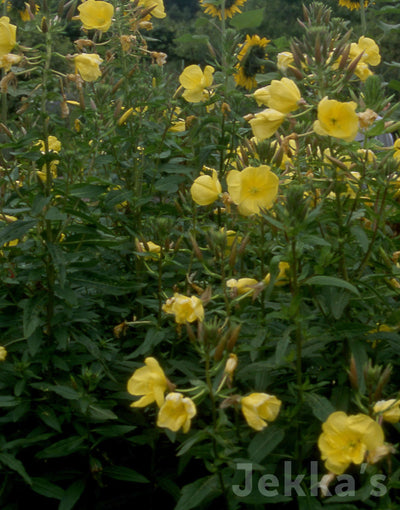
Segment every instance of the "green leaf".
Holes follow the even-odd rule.
[[[79,499],[85,488],[85,484],[84,480],[78,480],[72,484],[66,489],[62,498],[59,505],[58,510],[71,510],[75,505]]]
[[[80,436],[73,436],[66,439],[59,441],[40,451],[36,456],[37,458],[41,459],[63,457],[79,451],[84,441],[84,438]]]
[[[40,407],[38,410],[38,415],[40,418],[45,424],[59,432],[61,432],[61,426],[58,418],[53,409],[49,407]]]
[[[174,510],[190,510],[197,507],[206,500],[208,500],[220,493],[218,479],[217,475],[210,476],[199,479],[192,483],[183,487],[181,495],[177,505]]]
[[[355,294],[359,296],[359,291],[355,286],[348,282],[339,278],[335,277],[319,275],[317,275],[301,282],[305,285],[328,286],[332,286],[346,289]]]
[[[322,422],[326,421],[329,415],[336,411],[336,410],[331,403],[327,398],[314,393],[305,393],[305,401],[310,407],[315,417]]]
[[[249,456],[250,460],[255,463],[259,463],[263,461],[267,455],[269,455],[284,438],[284,431],[278,426],[273,425],[269,426],[262,431],[256,434],[250,443],[248,448]]]
[[[4,453],[0,453],[0,463],[15,471],[30,485],[32,484],[32,480],[27,473],[21,461],[20,461],[10,454],[2,452]]]
[[[139,473],[132,469],[122,466],[114,466],[110,467],[106,467],[103,471],[103,475],[107,476],[114,479],[119,480],[132,482],[139,483],[149,483],[148,479]]]
[[[20,401],[13,396],[4,395],[6,396],[0,396],[0,407],[14,407],[18,405]]]
[[[239,30],[250,28],[256,28],[260,26],[263,20],[264,8],[259,8],[261,9],[250,10],[234,16],[230,22],[233,27]]]
[[[54,392],[66,399],[71,400],[79,400],[80,396],[80,395],[77,391],[72,388],[68,386],[60,385],[56,385],[58,386],[51,386],[47,389]]]
[[[177,456],[181,456],[191,449],[193,445],[198,444],[196,443],[200,442],[209,437],[208,433],[204,431],[199,431],[196,433],[191,437],[182,443],[178,450],[177,455]]]
[[[88,415],[92,418],[99,420],[111,420],[118,419],[118,416],[113,412],[109,409],[102,408],[92,405],[90,405],[88,409]]]
[[[127,434],[131,432],[136,428],[135,426],[125,425],[117,425],[111,424],[113,425],[107,425],[93,429],[93,431],[105,437],[119,437]]]
[[[32,490],[37,493],[43,496],[56,499],[61,500],[64,494],[63,489],[56,485],[43,478],[32,478]]]
[[[36,220],[18,220],[13,222],[6,225],[0,232],[0,246],[1,246],[8,242],[16,239],[20,239],[32,228],[36,225]]]

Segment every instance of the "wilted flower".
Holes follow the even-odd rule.
[[[6,357],[7,357],[7,351],[5,347],[1,346],[0,347],[0,361],[5,361]]]
[[[118,120],[117,123],[120,126],[124,124],[125,124],[129,117],[133,114],[134,110],[133,107],[130,107],[129,109],[124,112]]]
[[[19,55],[9,53],[2,56],[0,56],[0,68],[3,68],[7,73],[11,68],[12,66],[17,64],[21,61],[22,57]]]
[[[359,126],[359,122],[358,117],[355,111],[357,107],[356,103],[352,101],[348,102],[340,102],[336,100],[331,100],[325,97],[318,103],[318,120],[315,121],[313,126],[314,130],[317,134],[325,136],[327,135],[348,141],[354,140],[358,132]]]
[[[168,299],[162,308],[164,312],[176,315],[175,316],[175,320],[178,324],[182,324],[186,322],[203,321],[204,317],[204,310],[202,302],[198,297],[194,296],[189,297],[178,293],[175,293],[173,297]]]
[[[151,9],[151,13],[150,11],[151,16],[156,17],[154,18],[162,19],[166,17],[165,9],[164,5],[163,0],[139,0],[139,1],[138,5],[146,9]]]
[[[261,141],[269,138],[274,135],[285,119],[286,115],[280,111],[268,108],[256,114],[253,118],[249,120],[252,130],[254,136],[256,137],[257,141]]]
[[[10,19],[6,16],[0,17],[0,57],[9,54],[14,47],[16,43],[16,26],[10,23]]]
[[[362,414],[348,416],[342,411],[331,413],[322,426],[323,431],[318,440],[318,446],[321,452],[321,457],[325,462],[325,466],[327,470],[338,475],[344,473],[351,463],[357,464],[361,464],[365,459],[367,452],[372,453],[384,444],[384,435],[381,426],[369,416]]]
[[[373,408],[374,413],[382,415],[383,420],[392,423],[398,423],[400,420],[400,399],[391,399],[389,400],[383,400],[376,402]]]
[[[84,29],[90,30],[94,29],[105,32],[110,28],[114,12],[114,8],[112,4],[101,0],[87,0],[78,6],[79,15],[78,18],[82,23]]]
[[[238,205],[238,209],[240,213],[246,216],[254,214],[260,214],[263,209],[269,209],[273,204],[276,198],[278,192],[279,178],[271,171],[269,166],[265,165],[257,167],[248,167],[241,171],[233,170],[228,173],[227,178],[228,191],[233,202]]]
[[[183,88],[185,89],[182,95],[186,100],[186,101],[195,103],[204,101],[209,98],[209,92],[205,89],[212,85],[213,79],[214,68],[209,65],[205,66],[204,73],[198,65],[190,65],[184,69],[179,77],[179,81]]]
[[[190,189],[190,191],[193,201],[199,205],[206,206],[212,204],[218,197],[222,190],[221,184],[218,179],[218,175],[216,169],[210,169],[213,175],[201,175],[195,179]]]
[[[181,427],[184,434],[189,431],[191,424],[191,420],[197,413],[195,404],[190,398],[186,397],[179,393],[173,392],[167,395],[164,403],[160,408],[157,420],[157,426],[167,428],[176,433]]]
[[[145,407],[155,401],[160,408],[164,402],[164,394],[168,386],[168,381],[164,373],[157,360],[152,357],[147,357],[145,360],[145,366],[137,369],[128,381],[127,390],[131,395],[142,397],[137,401],[132,403],[130,407]]]
[[[80,74],[80,75],[84,81],[89,82],[94,81],[101,76],[101,72],[99,66],[102,62],[102,60],[98,54],[87,54],[83,53],[78,55],[74,57],[75,67],[75,72]]]
[[[241,402],[241,406],[243,414],[249,426],[258,431],[263,429],[269,424],[266,422],[271,422],[275,420],[279,413],[282,402],[275,396],[264,393],[253,393],[245,397],[242,397]]]
[[[258,281],[252,278],[241,278],[237,280],[232,278],[226,281],[226,286],[230,289],[239,295],[244,294],[248,292],[255,292],[255,285],[257,285]]]
[[[360,129],[366,129],[372,125],[378,117],[378,114],[372,110],[368,108],[363,112],[359,112],[358,114],[359,122]]]

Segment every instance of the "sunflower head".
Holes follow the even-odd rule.
[[[236,13],[241,13],[240,7],[244,5],[248,0],[225,0],[224,15],[224,19],[228,18],[232,18]],[[210,3],[205,0],[200,0],[200,5],[205,13],[213,17],[218,17],[221,21],[222,17],[222,7],[217,4]]]
[[[361,1],[353,0],[339,0],[339,5],[347,8],[352,11],[353,10],[359,10],[360,8]],[[365,0],[364,3],[364,7],[366,7],[371,3],[369,0]]]
[[[245,88],[250,91],[258,85],[255,77],[258,72],[263,72],[264,68],[263,60],[264,62],[266,55],[265,49],[270,40],[265,38],[261,38],[257,35],[247,35],[244,43],[240,48],[240,50],[237,56],[238,62],[236,66],[236,73],[234,74],[234,78],[237,85]]]

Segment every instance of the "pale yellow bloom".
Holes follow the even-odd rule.
[[[105,32],[110,28],[114,12],[114,8],[112,4],[101,0],[87,0],[78,6],[79,15],[78,18],[82,22],[83,28],[90,30],[94,29]]]
[[[321,428],[323,431],[318,440],[318,446],[321,452],[321,457],[325,462],[325,466],[327,470],[338,475],[344,473],[351,463],[360,464],[366,459],[367,452],[373,455],[373,452],[384,445],[384,435],[381,426],[369,416],[362,414],[348,416],[342,410],[331,414]]]
[[[195,103],[204,101],[209,98],[209,93],[206,89],[212,85],[213,79],[214,68],[209,65],[205,66],[204,73],[198,65],[190,65],[184,69],[179,77],[179,81],[182,87],[185,89],[182,95],[186,101]]]
[[[400,420],[400,399],[391,399],[389,400],[383,400],[376,402],[373,408],[374,413],[378,414],[378,413],[382,415],[382,419],[390,423],[398,423]]]
[[[179,393],[173,392],[167,395],[164,403],[160,408],[157,420],[157,426],[167,428],[172,431],[175,432],[182,428],[183,433],[187,433],[189,431],[191,424],[191,419],[197,414],[196,406],[190,398],[186,397]]]
[[[145,246],[144,242],[139,242],[139,250],[144,253],[149,253],[160,256],[161,250],[161,246],[151,241],[147,241]]]
[[[233,170],[228,173],[227,178],[228,191],[233,202],[238,205],[238,209],[240,213],[246,216],[254,214],[260,214],[262,210],[271,208],[277,196],[279,183],[279,178],[271,171],[269,166],[265,165],[257,167],[248,167],[241,171]]]
[[[137,401],[132,403],[130,407],[144,407],[154,402],[156,402],[160,408],[164,402],[164,394],[168,386],[168,381],[164,373],[157,360],[152,357],[145,358],[145,366],[137,369],[127,383],[127,391],[132,395],[142,397]]]
[[[227,280],[226,285],[229,289],[234,290],[239,296],[248,292],[253,293],[258,282],[256,279],[250,278],[242,278],[238,279],[231,279]]]
[[[274,285],[278,286],[282,286],[287,284],[289,283],[288,272],[290,268],[290,267],[289,263],[284,261],[280,261],[278,266],[279,272],[275,280]],[[270,273],[268,273],[264,279],[264,283],[267,285],[269,284],[271,277]]]
[[[47,140],[48,148],[49,151],[59,153],[62,147],[62,146],[61,142],[55,136],[51,135],[49,135]],[[44,155],[45,151],[45,144],[43,140],[39,140],[38,145],[40,146],[40,150]]]
[[[267,87],[266,102],[265,104],[270,108],[286,114],[290,112],[298,109],[301,98],[301,94],[295,82],[288,78],[285,77],[280,80],[272,80],[270,85]]]
[[[354,71],[354,73],[362,82],[366,81],[368,77],[373,75],[373,73],[370,69],[367,63],[360,61],[357,65]]]
[[[162,19],[166,17],[165,9],[164,5],[163,0],[139,0],[139,1],[138,5],[146,9],[151,9],[151,13],[150,11],[151,16],[156,17],[154,18]]]
[[[201,300],[195,296],[190,297],[177,293],[175,293],[173,297],[168,299],[162,308],[164,312],[175,315],[175,320],[178,324],[182,324],[186,322],[190,323],[196,321],[196,320],[203,321],[204,317],[204,308]]]
[[[101,76],[101,72],[99,66],[103,62],[99,55],[95,54],[88,54],[84,53],[78,55],[74,57],[75,68],[75,72],[80,74],[80,75],[84,81],[89,82],[95,81],[97,79]]]
[[[275,109],[267,108],[261,112],[257,113],[249,122],[251,126],[253,134],[256,137],[257,141],[261,141],[273,136],[285,119],[285,114]]]
[[[216,169],[209,169],[212,171],[212,175],[201,175],[195,179],[190,189],[190,191],[193,201],[199,205],[206,206],[211,204],[218,199],[219,194],[223,191],[220,183],[218,179],[218,175]]]
[[[5,347],[1,346],[0,347],[0,361],[5,361],[6,357],[7,357],[7,351]]]
[[[318,103],[318,120],[315,121],[313,126],[314,130],[317,134],[325,136],[327,135],[348,141],[354,140],[359,130],[359,122],[358,117],[355,111],[357,107],[356,103],[352,101],[348,102],[340,102],[336,100],[331,100],[325,97]]]
[[[14,47],[16,43],[16,26],[10,23],[10,19],[6,16],[0,17],[0,57],[9,54]]]
[[[266,422],[273,422],[277,417],[281,407],[281,401],[275,396],[264,393],[253,393],[245,397],[242,397],[241,402],[241,406],[243,414],[249,426],[258,431],[263,429],[269,424]]]
[[[381,62],[381,58],[379,48],[373,39],[363,36],[361,36],[358,41],[358,43],[351,43],[349,57],[352,61],[353,60],[362,53],[362,56],[360,61],[373,66],[377,66]]]
[[[277,66],[279,71],[283,73],[286,73],[287,69],[291,66],[292,63],[294,63],[294,58],[292,53],[290,52],[279,52],[277,56]]]

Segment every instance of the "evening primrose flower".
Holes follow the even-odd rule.
[[[207,65],[203,72],[199,65],[190,65],[185,68],[179,77],[179,81],[182,87],[185,89],[182,95],[186,101],[194,103],[203,102],[209,98],[209,93],[206,89],[212,85],[213,79],[214,67]]]
[[[157,420],[157,426],[167,428],[172,431],[175,432],[182,428],[183,433],[187,433],[189,431],[191,424],[191,420],[197,413],[196,407],[193,401],[189,397],[184,397],[181,393],[173,392],[167,395],[164,403],[160,408]]]
[[[0,346],[0,361],[5,361],[6,357],[7,357],[7,351],[5,347],[4,346]]]
[[[101,72],[99,66],[103,62],[100,56],[96,54],[80,54],[74,57],[75,68],[75,72],[80,74],[80,75],[84,81],[89,82],[95,81],[97,79],[101,76]]]
[[[168,380],[158,362],[154,357],[147,357],[145,360],[145,366],[137,369],[130,378],[127,384],[127,391],[132,395],[142,397],[137,401],[132,403],[130,407],[144,407],[154,402],[160,407],[164,404],[164,394],[168,386]]]
[[[249,426],[255,430],[260,431],[266,427],[267,427],[268,423],[273,421],[278,417],[282,402],[275,396],[264,393],[253,393],[241,399],[241,406],[243,414]]]
[[[223,191],[220,183],[218,179],[218,175],[216,169],[210,169],[213,175],[201,175],[195,179],[190,189],[190,191],[193,201],[199,205],[206,206],[211,204],[218,199],[219,194]]]
[[[400,420],[400,399],[391,399],[389,400],[383,400],[376,402],[373,408],[374,413],[382,415],[383,420],[392,423],[398,423]]]
[[[278,267],[279,272],[275,280],[274,285],[278,286],[282,286],[287,284],[289,283],[289,279],[287,274],[290,268],[290,267],[289,263],[284,261],[280,261]],[[271,277],[270,273],[268,273],[264,279],[263,282],[267,285],[269,284]]]
[[[89,30],[95,29],[104,32],[108,31],[111,25],[113,14],[114,16],[114,8],[112,4],[101,0],[87,0],[78,6],[79,15],[78,18],[82,23],[84,29]]]
[[[253,118],[249,120],[252,130],[253,134],[258,141],[264,140],[273,136],[285,119],[285,114],[277,110],[270,108],[268,108],[256,114]]]
[[[151,16],[156,17],[154,18],[162,19],[166,17],[165,9],[164,5],[163,0],[139,0],[138,6],[142,7],[145,9],[151,9],[151,13],[150,11]]]
[[[233,279],[234,278],[227,280],[226,285],[227,287],[239,295],[245,294],[245,293],[249,292],[253,293],[258,282],[256,279],[251,278],[247,278]]]
[[[381,426],[369,416],[361,414],[347,416],[342,410],[331,414],[322,426],[323,431],[318,440],[318,446],[321,452],[321,457],[325,462],[325,466],[327,470],[338,475],[343,474],[351,463],[360,464],[365,460],[367,453],[373,458],[374,452],[384,446],[384,435]]]
[[[235,170],[231,170],[227,175],[227,179],[228,191],[232,200],[238,207],[240,214],[247,216],[254,214],[260,214],[263,209],[269,209],[273,205],[278,193],[279,178],[271,171],[269,166],[265,165],[257,167],[248,167],[241,171]]]
[[[286,73],[286,71],[292,66],[290,65],[294,63],[294,58],[292,53],[290,52],[284,51],[286,52],[282,52],[278,53],[277,58],[277,66],[278,70],[282,73]]]
[[[0,57],[9,54],[16,44],[16,26],[10,23],[10,19],[6,16],[0,17]]]
[[[336,100],[331,100],[326,96],[318,103],[318,119],[314,123],[313,128],[316,133],[323,136],[329,135],[330,136],[348,141],[354,140],[359,130],[359,121],[356,112],[357,105],[354,101],[346,102],[340,102]]]
[[[298,109],[301,99],[301,94],[295,82],[288,78],[285,77],[280,80],[272,80],[270,85],[266,87],[267,91],[265,99],[266,100],[265,105],[274,110],[276,110],[282,113],[288,113]]]
[[[351,43],[349,57],[352,61],[362,53],[361,62],[374,66],[380,65],[381,60],[380,51],[378,46],[374,40],[365,36],[361,36],[357,43]]]
[[[7,72],[10,70],[13,65],[17,65],[22,59],[22,56],[9,53],[8,54],[1,56],[0,57],[0,68],[2,68]]]
[[[190,297],[177,293],[175,293],[173,297],[169,298],[163,306],[162,310],[167,313],[175,315],[175,320],[178,324],[182,324],[186,322],[190,323],[196,321],[196,320],[203,321],[204,317],[204,308],[201,300],[195,296]]]
[[[62,145],[60,141],[61,140],[58,140],[56,136],[50,135],[47,139],[47,143],[49,152],[55,152],[57,153],[61,151]],[[39,140],[38,144],[41,152],[45,155],[45,143],[43,140]]]

